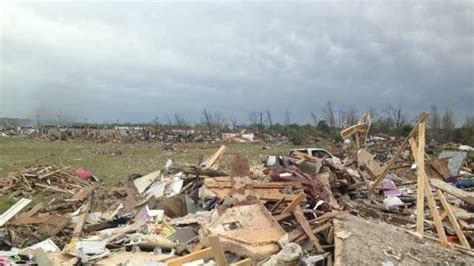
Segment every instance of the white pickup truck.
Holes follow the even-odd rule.
[[[330,152],[324,149],[316,148],[303,148],[301,149],[295,149],[291,150],[289,154],[290,156],[295,152],[299,152],[307,154],[311,156],[323,159],[328,159],[330,158],[334,160],[332,161],[336,161],[340,162],[340,159],[331,154]]]
[[[273,167],[279,165],[280,165],[280,160],[277,158],[283,159],[293,164],[298,160],[297,158],[292,156],[293,153],[298,152],[310,155],[311,156],[323,159],[329,159],[331,160],[335,163],[339,163],[342,161],[341,160],[333,155],[328,151],[324,149],[316,148],[303,148],[301,149],[294,149],[289,152],[289,155],[285,156],[279,156],[271,155],[267,156],[265,163],[266,167]],[[316,163],[312,162],[307,162],[310,166],[318,167]]]

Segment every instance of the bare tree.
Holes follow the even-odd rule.
[[[261,111],[259,114],[259,127],[263,127],[263,114]]]
[[[377,114],[377,109],[375,107],[371,106],[369,109],[369,111],[368,111],[371,117],[372,121],[375,121],[377,118],[378,112]]]
[[[328,101],[323,109],[323,116],[324,118],[327,122],[331,130],[335,129],[336,125],[336,120],[333,107],[331,101]]]
[[[233,131],[234,129],[234,132],[237,128],[237,121],[235,117],[231,118],[230,120],[232,128]]]
[[[353,125],[358,123],[358,117],[357,119],[358,113],[357,115],[357,110],[354,106],[350,106],[352,107],[347,111],[347,114],[346,121],[348,125]]]
[[[444,137],[445,140],[451,140],[455,128],[454,115],[452,110],[448,108],[447,108],[441,120],[441,127]]]
[[[285,108],[285,125],[290,125],[290,114],[288,108]]]
[[[168,125],[172,128],[173,127],[173,123],[170,117],[168,115],[167,117]]]
[[[212,118],[210,112],[209,114],[205,108],[203,111],[203,113],[204,119],[210,135],[212,135]]]
[[[384,112],[387,116],[393,123],[393,125],[395,128],[396,129],[400,129],[407,121],[407,115],[403,113],[402,109],[400,106],[396,107],[389,105],[384,110]]]
[[[314,124],[317,128],[318,125],[318,122],[317,115],[313,112],[310,113]]]
[[[437,107],[436,105],[433,105],[430,107],[431,111],[431,112],[429,120],[429,128],[434,131],[436,132],[437,131],[440,129],[440,116],[438,112]]]
[[[258,115],[257,113],[253,111],[254,112],[250,112],[248,116],[249,118],[249,122],[253,125],[257,125],[258,123]]]
[[[204,121],[208,129],[209,133],[211,136],[217,134],[219,129],[222,128],[224,121],[220,113],[216,112],[213,114],[212,114],[205,109],[203,111]]]
[[[182,129],[186,127],[187,125],[187,123],[183,116],[180,114],[174,114],[174,117],[175,123],[178,129]]]
[[[274,126],[273,125],[272,117],[270,112],[268,108],[266,112],[267,116],[267,121],[270,127]]]
[[[443,130],[450,131],[454,130],[455,126],[453,111],[451,109],[447,108],[441,120],[441,127]]]
[[[338,122],[341,127],[344,127],[352,125],[357,124],[357,110],[353,107],[352,107],[348,110],[340,110],[339,113],[338,118]]]
[[[337,125],[340,127],[346,127],[347,125],[346,119],[347,115],[347,112],[343,110],[339,110],[338,114]]]

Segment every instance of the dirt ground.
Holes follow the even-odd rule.
[[[421,239],[408,233],[403,229],[380,221],[363,219],[355,216],[347,216],[349,217],[337,223],[335,233],[341,244],[341,261],[342,265],[474,265],[474,258],[448,247],[427,239]]]

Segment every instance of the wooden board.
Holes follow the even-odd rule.
[[[219,240],[219,237],[216,235],[212,235],[214,236],[209,236],[209,240],[215,260],[218,266],[224,266],[228,265],[226,261],[226,257],[225,256],[224,251]]]
[[[299,223],[303,230],[311,241],[315,247],[317,251],[323,253],[324,251],[319,242],[319,241],[313,233],[311,227],[305,217],[303,211],[299,205],[297,205],[293,211],[293,213],[298,223]]]
[[[389,171],[398,159],[402,153],[409,143],[409,139],[411,139],[417,132],[419,128],[419,124],[424,122],[428,119],[429,115],[429,113],[422,113],[419,119],[417,124],[409,134],[397,151],[386,166],[385,166],[384,170],[377,179],[372,187],[372,189],[376,189],[381,181],[385,178]]]
[[[302,192],[282,211],[282,214],[289,213],[291,213],[295,208],[297,206],[301,203],[306,200],[305,194],[306,193]]]
[[[222,155],[224,152],[226,148],[225,144],[224,146],[223,144],[209,159],[204,167],[205,170],[212,168],[217,161]]]
[[[136,251],[138,252],[126,252],[122,251],[117,253],[114,253],[105,258],[94,263],[94,265],[102,265],[104,266],[125,264],[127,261],[135,265],[141,265],[150,264],[158,262],[165,262],[175,257],[172,255],[166,254],[162,254],[156,255],[152,252]]]
[[[49,219],[40,225],[38,229],[38,232],[44,235],[49,236],[55,236],[69,224],[71,220],[69,217],[59,216],[60,215],[56,215],[49,217]]]
[[[213,257],[213,252],[211,247],[208,248],[204,249],[203,249],[181,257],[169,260],[167,263],[168,266],[179,266],[185,263],[186,263],[201,259],[208,259]]]
[[[437,179],[430,179],[430,184],[435,187],[449,194],[465,201],[469,203],[474,205],[474,193],[472,192],[468,192],[451,185],[441,180]]]
[[[50,217],[48,216],[43,217],[37,216],[19,216],[13,219],[8,222],[9,225],[18,225],[37,224],[41,224],[47,221]]]
[[[444,195],[440,190],[436,190],[439,199],[448,216],[451,223],[462,245],[467,248],[471,248],[464,234],[461,229],[456,217],[455,216],[450,205],[447,201]]]
[[[343,139],[347,139],[348,138],[354,134],[358,132],[364,133],[367,131],[368,127],[368,125],[366,124],[358,124],[349,127],[341,131],[340,134]]]
[[[73,233],[73,237],[80,237],[82,232],[85,221],[90,209],[91,205],[91,201],[89,199],[82,209],[74,229]]]

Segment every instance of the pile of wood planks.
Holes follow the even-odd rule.
[[[2,179],[0,183],[0,193],[8,192],[10,197],[21,196],[25,196],[25,197],[45,192],[49,194],[57,194],[57,193],[73,195],[82,188],[93,186],[93,183],[81,179],[69,171],[72,167],[57,167],[53,165],[37,165],[21,171],[8,173],[6,178]]]

